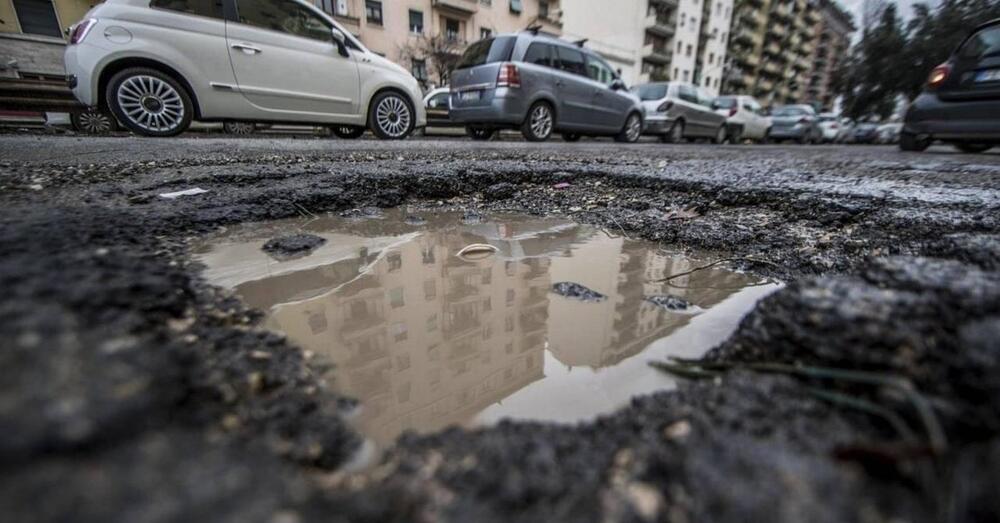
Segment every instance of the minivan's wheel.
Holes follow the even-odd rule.
[[[674,122],[667,134],[662,137],[662,140],[667,143],[679,143],[683,141],[684,137],[684,127],[685,125],[683,121],[678,120]]]
[[[344,125],[330,127],[332,133],[339,138],[344,139],[355,139],[361,137],[364,133],[366,129],[362,126]]]
[[[223,130],[228,134],[244,136],[253,134],[256,130],[256,124],[249,122],[227,121],[223,123]]]
[[[640,115],[636,113],[631,113],[626,120],[625,124],[621,131],[615,138],[616,141],[624,143],[635,143],[641,137],[642,131],[642,119]]]
[[[900,135],[899,146],[900,150],[905,151],[921,152],[927,149],[931,145],[931,140],[927,139],[919,139],[917,135],[906,132],[901,132]]]
[[[466,132],[468,136],[477,141],[487,141],[493,138],[496,133],[495,129],[479,127],[466,127]]]
[[[727,138],[727,131],[725,125],[722,125],[717,131],[712,141],[715,144],[722,144],[726,142]]]
[[[958,142],[953,144],[956,148],[965,153],[980,153],[984,152],[994,146],[990,144],[980,143],[974,143]]]
[[[583,135],[576,133],[563,133],[562,136],[563,140],[570,143],[574,143],[580,141]]]
[[[92,109],[81,112],[75,112],[70,114],[70,118],[72,126],[75,131],[87,134],[107,134],[118,130],[119,125],[114,116],[107,112],[99,109]]]
[[[523,135],[526,140],[534,142],[539,142],[548,140],[551,135],[554,128],[555,120],[552,108],[548,103],[539,101],[532,105],[524,122],[521,129]]]
[[[405,96],[393,91],[385,91],[375,97],[370,105],[368,122],[374,134],[380,139],[393,140],[405,139],[414,129],[415,122],[414,111],[410,102]]]
[[[173,78],[155,69],[137,67],[123,70],[113,76],[109,81],[106,93],[107,104],[117,119],[126,127],[137,134],[145,136],[162,137],[178,135],[187,129],[193,117],[194,107],[190,97],[184,87]]]

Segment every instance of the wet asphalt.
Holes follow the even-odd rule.
[[[5,379],[0,382],[0,424],[7,435],[0,444],[0,508],[19,521],[314,521],[972,521],[1000,513],[994,490],[1000,473],[1000,273],[1000,154],[964,155],[942,145],[920,155],[885,146],[624,145],[606,141],[530,144],[512,140],[484,143],[438,138],[397,143],[289,137],[144,139],[2,134],[0,141],[0,330]],[[622,234],[727,258],[732,267],[782,279],[790,285],[761,302],[731,337],[701,362],[667,365],[688,379],[678,390],[639,398],[620,412],[574,426],[509,422],[472,432],[454,429],[427,436],[405,436],[378,464],[357,475],[343,471],[362,445],[344,418],[356,405],[328,390],[308,356],[282,336],[259,329],[260,315],[231,294],[202,282],[189,249],[201,236],[238,223],[401,205],[426,212],[456,210],[487,215],[501,210],[570,218]],[[158,195],[194,188],[208,192],[169,200]]]

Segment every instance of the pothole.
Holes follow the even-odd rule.
[[[567,220],[516,215],[496,215],[473,221],[461,213],[422,213],[415,217],[398,210],[379,215],[372,213],[242,225],[211,237],[196,250],[209,282],[233,289],[251,306],[267,312],[266,327],[283,332],[322,363],[333,364],[328,377],[334,390],[361,400],[356,422],[360,431],[381,446],[391,444],[403,431],[431,432],[453,425],[473,426],[493,423],[505,418],[568,422],[584,420],[622,407],[635,395],[671,388],[673,379],[648,367],[647,362],[672,356],[698,357],[731,334],[743,316],[780,284],[718,265],[662,282],[663,278],[691,271],[712,260],[662,250],[657,244],[625,238],[601,229]],[[313,249],[290,256],[275,256],[262,248],[271,239],[304,234],[320,237]],[[603,298],[590,300],[563,283],[577,284]],[[457,256],[463,248],[478,244],[473,256]]]

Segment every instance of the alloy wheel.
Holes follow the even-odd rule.
[[[551,111],[547,105],[539,104],[532,111],[530,124],[532,132],[538,139],[546,139],[551,133],[553,125],[553,121]]]
[[[158,132],[170,131],[179,127],[184,120],[186,108],[180,94],[168,83],[159,78],[145,75],[140,75],[127,78],[119,85],[116,95],[117,101],[126,117],[135,125],[144,130]]]
[[[117,126],[110,115],[104,112],[97,110],[89,110],[84,112],[73,115],[73,124],[77,131],[89,134],[106,134],[114,131]]]
[[[407,104],[397,96],[387,96],[380,101],[376,109],[376,122],[382,132],[390,138],[399,138],[405,136],[409,129],[411,121],[411,113]]]
[[[246,122],[237,122],[224,122],[224,129],[227,133],[237,135],[249,135],[254,133],[256,129],[256,125],[254,123]]]
[[[626,125],[625,137],[628,142],[634,142],[638,140],[642,131],[642,121],[638,115],[634,114],[630,116]]]

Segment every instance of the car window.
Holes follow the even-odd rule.
[[[784,116],[802,116],[808,114],[804,109],[800,107],[787,106],[785,107],[780,107],[774,111],[773,116],[783,117]]]
[[[428,107],[433,108],[444,108],[448,107],[449,97],[449,92],[443,92],[438,94],[431,97],[428,101]]]
[[[547,67],[554,67],[553,54],[553,50],[551,45],[542,43],[532,43],[528,48],[524,55],[523,62],[530,63]]]
[[[633,92],[643,101],[648,101],[659,100],[667,96],[668,86],[667,84],[645,84],[633,88]]]
[[[583,76],[587,76],[584,55],[581,51],[563,46],[556,46],[560,69],[567,72]]]
[[[680,84],[678,87],[678,98],[685,101],[696,104],[699,103],[698,95],[696,91],[693,86],[686,84]]]
[[[602,60],[592,55],[586,55],[587,73],[590,78],[605,85],[609,85],[613,83],[616,77],[616,74],[610,66]]]
[[[712,103],[712,109],[731,109],[737,105],[737,99],[734,97],[726,96],[722,96],[716,98]]]
[[[516,37],[511,36],[505,37],[489,38],[475,43],[469,46],[456,66],[457,69],[461,69],[473,67],[490,63],[501,62],[510,60]]]
[[[151,0],[150,7],[186,13],[213,18],[224,19],[222,0]]]
[[[969,38],[962,47],[958,53],[961,58],[973,60],[978,60],[993,56],[1000,56],[1000,26],[993,26],[982,30]]]
[[[332,42],[331,27],[323,19],[307,8],[295,2],[288,0],[238,0],[239,22],[246,24],[324,42]]]

